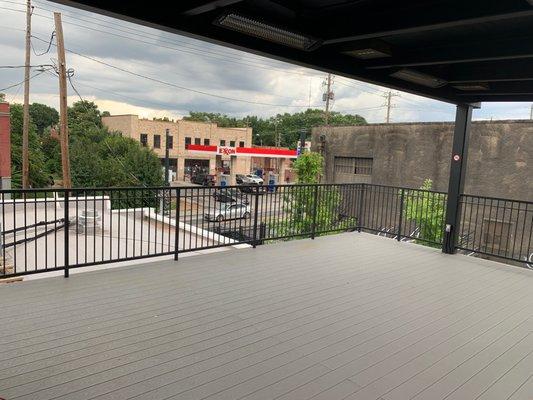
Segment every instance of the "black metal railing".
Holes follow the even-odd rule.
[[[354,185],[281,185],[273,187],[262,186],[240,187],[177,187],[78,189],[6,190],[0,191],[0,276],[6,277],[52,271],[65,271],[66,276],[72,268],[152,257],[174,255],[175,260],[182,253],[238,244],[249,244],[253,246],[267,242],[299,237],[310,237],[331,232],[356,229],[356,220],[351,198],[359,188]]]
[[[360,216],[360,226],[362,230],[376,233],[381,236],[393,238],[399,241],[414,241],[441,248],[443,241],[443,232],[447,195],[443,192],[370,184],[361,184],[362,192]]]
[[[461,195],[460,203],[461,207],[461,219],[458,248],[468,254],[478,254],[495,257],[523,264],[533,269],[533,202],[522,201],[469,195]]]
[[[370,232],[401,241],[411,241],[435,247],[442,247],[447,194],[442,192],[369,184],[321,184],[317,185],[299,185],[211,187],[192,186],[182,187],[76,189],[0,190],[0,276],[6,277],[51,271],[64,271],[67,276],[71,268],[153,257],[173,255],[176,261],[181,253],[239,244],[256,245],[297,238],[314,238],[320,235],[353,230]],[[498,257],[528,266],[533,260],[532,225],[533,203],[464,195],[461,199],[461,215],[459,250],[466,253]]]

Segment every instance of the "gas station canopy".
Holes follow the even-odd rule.
[[[178,33],[308,67],[456,104],[471,104],[484,101],[529,101],[533,99],[533,0],[231,0],[183,0],[175,2],[158,1],[142,2],[95,0],[55,0],[60,3],[81,8],[172,32]]]

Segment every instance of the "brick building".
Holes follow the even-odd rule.
[[[121,132],[123,136],[132,138],[140,142],[144,146],[151,148],[163,162],[165,155],[165,137],[167,128],[170,134],[169,149],[170,167],[174,174],[174,180],[188,180],[193,170],[199,169],[211,174],[226,173],[230,175],[230,183],[235,184],[235,174],[247,174],[259,170],[264,172],[265,176],[270,173],[278,175],[280,182],[292,181],[294,177],[290,170],[291,162],[296,156],[296,152],[288,149],[252,146],[252,128],[242,128],[220,127],[215,123],[207,123],[181,120],[175,121],[166,121],[141,119],[136,115],[115,115],[102,118],[102,122],[109,130]]]
[[[250,147],[252,143],[252,128],[228,128],[218,127],[216,123],[206,123],[181,120],[175,121],[166,121],[142,119],[135,115],[115,115],[113,116],[102,117],[102,123],[112,131],[119,131],[123,135],[134,139],[153,150],[163,161],[165,154],[165,139],[166,129],[169,129],[170,137],[169,149],[171,170],[175,173],[175,180],[183,180],[188,178],[193,168],[197,167],[211,174],[215,174],[223,168],[227,171],[232,168],[234,174],[248,174],[252,168],[250,158],[238,158],[232,162],[231,156],[223,154],[192,152],[187,149],[188,145],[217,146],[233,148],[240,147]]]
[[[8,103],[0,101],[0,189],[11,189],[11,153],[10,130],[10,106]]]

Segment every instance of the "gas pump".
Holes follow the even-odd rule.
[[[231,179],[230,175],[221,173],[219,176],[219,178],[220,186],[223,187],[230,185],[230,179]]]

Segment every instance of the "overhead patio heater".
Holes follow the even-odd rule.
[[[283,28],[266,23],[250,17],[234,13],[227,13],[219,17],[215,22],[216,25],[275,43],[302,50],[308,51],[313,49],[319,44],[318,40],[305,35],[287,30]]]
[[[412,70],[408,69],[402,69],[389,75],[395,78],[410,82],[421,85],[433,88],[438,88],[446,85],[447,81],[427,74]]]

